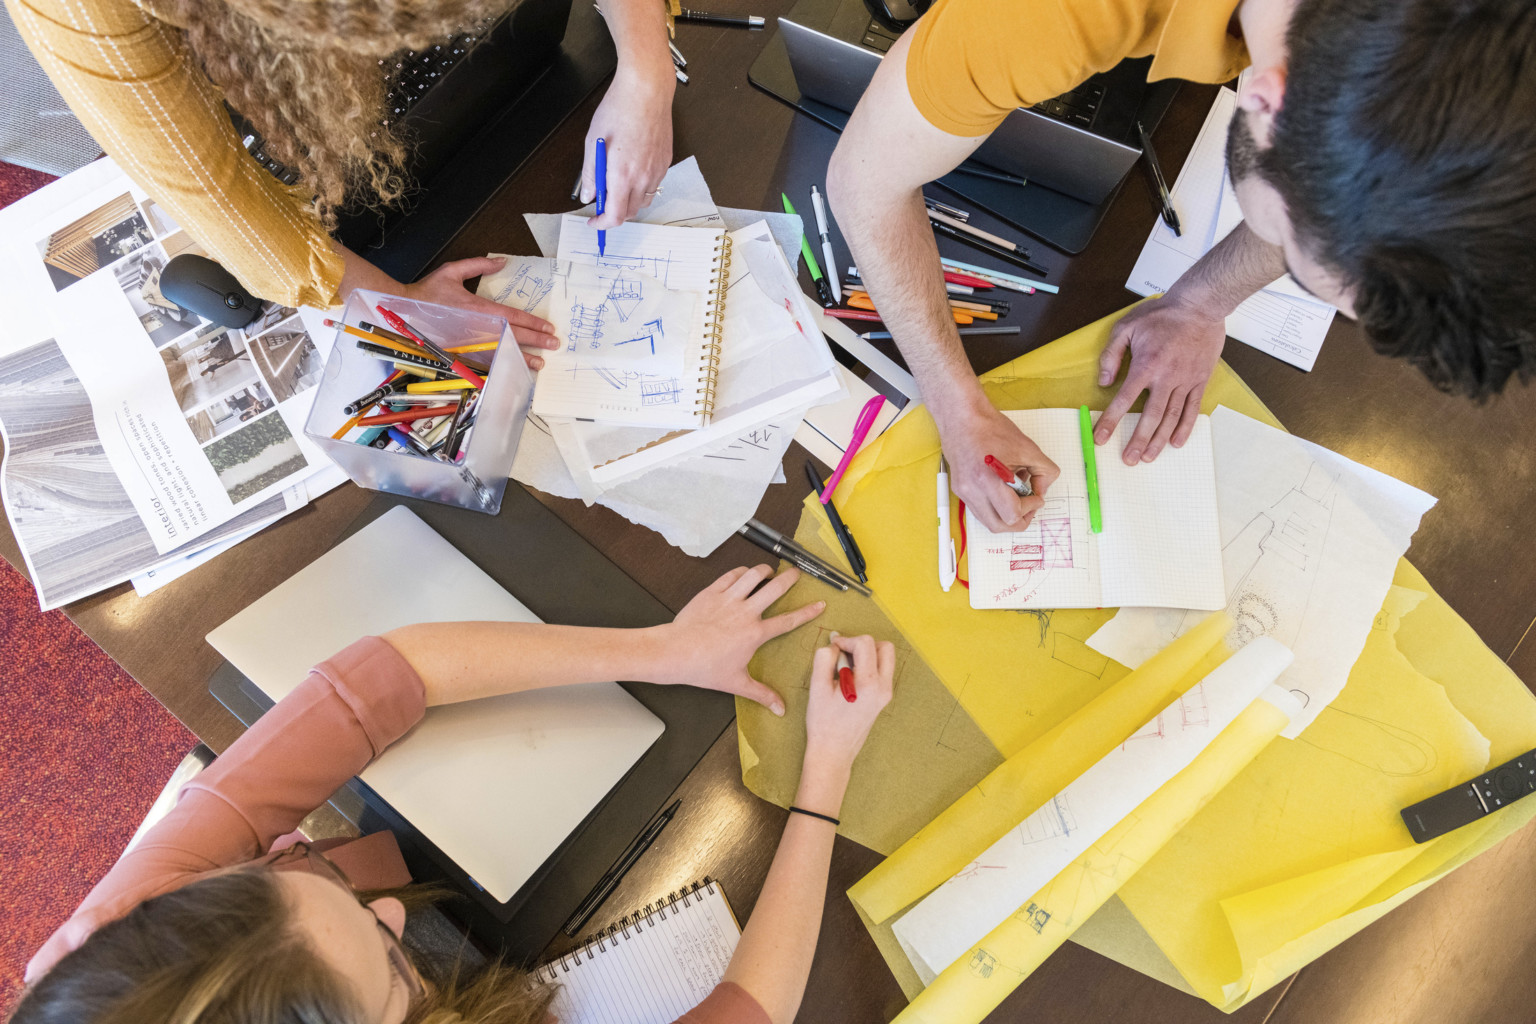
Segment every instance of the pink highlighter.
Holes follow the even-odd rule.
[[[866,438],[885,400],[884,395],[876,395],[864,405],[857,419],[850,442],[834,472],[829,479],[819,499],[824,506],[828,503],[852,459]]]

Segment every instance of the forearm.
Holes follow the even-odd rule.
[[[633,83],[644,82],[666,91],[669,96],[675,89],[674,67],[669,48],[664,5],[657,0],[602,0],[603,15],[615,44],[618,60],[617,78]]]
[[[788,819],[765,884],[724,978],[740,986],[757,1000],[775,1024],[790,1024],[798,1012],[814,957],[826,895],[827,878],[836,830],[832,823],[792,812]],[[813,758],[808,755],[794,805],[837,817],[850,771],[843,766],[813,767]]]
[[[539,688],[621,679],[667,683],[671,659],[666,626],[643,629],[605,629],[528,623],[460,622],[415,624],[390,631],[381,636],[405,658],[422,679],[428,705],[438,705]]]
[[[953,321],[936,246],[919,188],[894,197],[851,175],[839,182],[837,215],[865,285],[922,392],[922,398],[942,428],[946,419],[963,413],[985,399]]]
[[[1184,273],[1169,290],[1168,297],[1218,318],[1224,318],[1247,298],[1287,272],[1282,250],[1262,240],[1250,230],[1245,222],[1240,222],[1231,232]]]
[[[353,289],[358,288],[389,294],[401,294],[404,290],[404,284],[370,262],[339,243],[335,243],[334,248],[342,255],[344,262],[343,276],[338,289],[343,303],[349,298]]]

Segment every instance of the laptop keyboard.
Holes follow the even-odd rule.
[[[463,58],[480,38],[479,33],[458,36],[419,52],[404,52],[391,58],[379,59],[378,64],[388,83],[389,93],[386,101],[390,120],[400,120],[418,102],[443,75]],[[259,135],[250,131],[243,139],[243,144],[260,165],[285,184],[293,184],[297,179],[297,173],[266,154]]]
[[[1088,82],[1069,92],[1035,105],[1030,109],[1067,123],[1086,128],[1091,126],[1105,93],[1104,84]],[[862,41],[864,46],[882,54],[886,53],[900,35],[872,18],[865,31]]]

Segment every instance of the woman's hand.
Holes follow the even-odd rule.
[[[545,360],[536,352],[559,347],[552,324],[529,313],[480,297],[467,289],[464,282],[469,279],[500,270],[506,263],[506,257],[484,257],[452,261],[444,264],[414,283],[401,289],[404,295],[411,298],[504,318],[511,327],[514,337],[523,350],[523,358],[531,370],[542,369]]]
[[[815,768],[846,773],[862,748],[876,719],[892,698],[895,655],[893,644],[885,641],[877,642],[870,636],[842,637],[833,632],[829,645],[816,650],[812,665],[807,720],[806,772]],[[852,659],[856,699],[850,702],[842,695],[836,667],[838,651],[847,653]]]
[[[596,198],[595,139],[606,139],[607,199],[603,215],[591,218],[588,223],[599,230],[618,227],[650,204],[671,162],[673,141],[671,107],[675,85],[669,57],[665,73],[620,68],[595,113],[585,141],[581,186],[581,200],[588,204]]]
[[[785,713],[781,696],[749,674],[747,664],[760,645],[814,619],[826,606],[821,600],[764,620],[763,613],[794,584],[800,573],[791,567],[776,576],[769,565],[733,569],[688,602],[672,623],[660,628],[663,665],[656,682],[690,685],[735,694],[758,702],[780,717]]]

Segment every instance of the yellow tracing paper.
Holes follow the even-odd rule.
[[[1117,895],[1192,988],[1218,1007],[1233,1010],[1535,816],[1536,801],[1521,801],[1481,822],[1418,847],[1410,841],[1396,810],[1536,746],[1536,699],[1405,560],[1342,696],[1299,739],[1276,739],[1119,890]],[[1125,678],[1128,670],[1086,648],[1084,641],[1113,611],[972,611],[963,588],[939,590],[933,489],[940,448],[931,418],[919,408],[859,454],[834,498],[866,555],[878,608],[1005,760],[1018,755]],[[982,379],[998,408],[1105,406],[1112,393],[1095,385],[1097,362],[1114,316],[1022,357]],[[876,919],[858,898],[878,899],[879,913],[897,910],[925,894],[911,892],[934,876],[938,849],[952,862],[986,835],[1017,823],[959,817],[954,829],[929,829],[851,890],[860,913],[910,997],[919,985],[888,931],[892,918]],[[1204,395],[1203,412],[1222,404],[1277,427],[1278,422],[1223,362]],[[798,774],[799,753],[791,746],[756,736],[750,746],[759,766],[793,760],[783,771]],[[798,536],[832,541],[818,511],[807,509]],[[971,763],[963,791],[999,766],[995,757]],[[899,750],[895,717],[877,724],[874,737]],[[1092,947],[1112,957],[1136,958],[1101,935]],[[887,835],[914,834],[926,823],[904,820]],[[1118,743],[1107,725],[1097,745]],[[747,759],[748,723],[743,720],[743,758]],[[800,651],[797,672],[805,673],[808,659]]]

